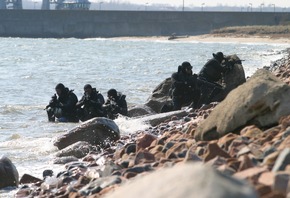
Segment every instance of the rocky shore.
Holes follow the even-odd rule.
[[[197,109],[189,109],[185,115],[178,112],[159,124],[126,136],[121,136],[118,140],[104,144],[100,147],[92,147],[84,143],[78,143],[71,149],[74,160],[65,164],[66,171],[54,174],[52,170],[45,170],[42,178],[36,178],[30,175],[24,174],[19,180],[20,188],[14,197],[67,197],[71,198],[82,197],[96,198],[101,197],[137,197],[141,198],[162,197],[211,197],[215,198],[238,197],[258,197],[269,198],[290,197],[290,106],[290,57],[285,57],[268,68],[260,69],[242,85],[234,90],[220,103],[212,103]]]

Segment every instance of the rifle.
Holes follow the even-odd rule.
[[[48,105],[46,106],[45,110],[49,108],[49,107],[53,107],[52,108],[56,106],[57,102],[57,97],[55,93],[51,98],[51,100],[50,100]]]

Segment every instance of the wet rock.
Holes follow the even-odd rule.
[[[135,106],[130,108],[128,111],[128,117],[138,117],[146,115],[155,114],[156,114],[156,112],[152,110],[149,106],[143,105],[138,105],[140,106]]]
[[[73,156],[77,158],[81,158],[87,155],[93,149],[92,145],[91,145],[87,142],[83,141],[79,141],[61,150],[56,153],[56,156],[59,157]]]
[[[78,126],[64,134],[56,138],[55,142],[54,140],[54,145],[59,148],[57,149],[62,149],[76,142],[81,141],[85,141],[93,145],[102,145],[106,144],[106,141],[118,140],[120,137],[120,132],[118,127],[114,121],[106,118],[101,117],[97,117],[82,123]]]
[[[19,184],[24,184],[35,183],[43,180],[40,179],[35,177],[28,174],[24,174],[21,178],[19,182]]]
[[[8,157],[4,156],[0,159],[0,188],[8,187],[9,186],[16,186],[16,188],[19,184],[19,175],[17,170],[15,166]]]
[[[171,77],[167,78],[163,81],[153,90],[152,94],[147,100],[145,105],[149,107],[155,111],[156,112],[160,112],[164,104],[170,104],[171,102],[171,97],[170,99],[169,91],[171,87]]]
[[[73,156],[66,156],[64,157],[59,157],[53,160],[53,163],[56,164],[65,164],[69,162],[79,161],[77,160],[79,159]]]
[[[42,175],[43,175],[44,180],[47,176],[48,177],[53,176],[53,171],[49,169],[45,170],[44,170]]]
[[[174,116],[181,117],[183,117],[187,115],[187,112],[183,110],[178,110],[180,111],[175,111],[164,113],[157,114],[145,116],[141,117],[143,118],[138,118],[141,122],[148,123],[152,126],[155,126],[165,121],[170,119]]]

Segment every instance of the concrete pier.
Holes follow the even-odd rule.
[[[214,29],[229,26],[264,25],[275,25],[290,21],[290,13],[283,12],[279,13],[269,12],[184,12],[162,11],[90,11],[68,10],[0,10],[0,37],[19,37],[42,38],[66,38],[73,37],[80,38],[103,37],[138,36],[169,36],[174,33],[177,35],[195,35],[208,33]]]

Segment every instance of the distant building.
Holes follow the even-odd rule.
[[[42,0],[42,10],[50,10],[50,4],[55,4],[55,10],[89,10],[90,8],[91,3],[87,0]]]
[[[0,0],[0,9],[23,9],[22,4],[22,0]]]
[[[58,10],[89,10],[91,3],[87,0],[53,0],[55,1],[51,1],[51,3],[55,3],[55,9]]]

